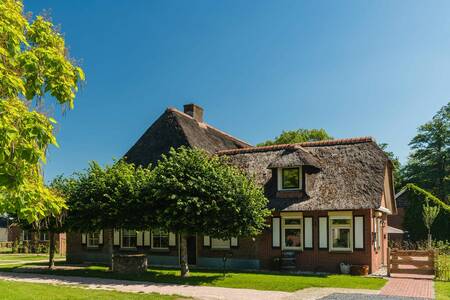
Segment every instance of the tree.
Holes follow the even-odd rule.
[[[199,149],[181,147],[177,149],[171,149],[167,156],[163,155],[153,171],[153,179],[149,188],[149,192],[144,193],[156,212],[157,223],[160,227],[179,234],[181,238],[181,277],[189,277],[189,270],[187,260],[187,236],[193,234],[202,234],[221,239],[228,239],[239,236],[253,236],[259,233],[265,226],[265,220],[270,214],[267,205],[268,201],[265,197],[262,188],[255,184],[253,180],[236,168],[226,163],[224,158],[210,155]]]
[[[47,149],[50,144],[58,146],[53,132],[55,120],[43,113],[45,96],[49,95],[61,105],[72,109],[79,83],[84,80],[84,73],[69,57],[62,35],[56,31],[52,23],[40,15],[30,22],[24,14],[22,0],[0,0],[0,213],[14,213],[20,218],[32,222],[37,221],[47,215],[59,213],[64,206],[64,200],[45,186],[41,170],[42,163],[45,163]]]
[[[438,207],[442,213],[438,214],[430,224],[431,229],[431,223],[434,224],[434,232],[433,234],[435,238],[444,240],[448,239],[448,233],[450,229],[450,220],[449,216],[450,212],[450,206],[429,192],[411,183],[405,186],[406,191],[409,192],[408,197],[409,204],[405,212],[404,227],[409,233],[411,239],[417,241],[427,238],[429,233],[428,227],[426,223],[419,222],[416,220],[424,219],[424,209],[426,205]]]
[[[262,143],[260,143],[256,146],[266,146],[280,144],[288,144],[306,142],[310,141],[314,141],[329,140],[334,138],[328,134],[324,129],[298,129],[296,130],[292,130],[284,131],[278,136],[273,139],[275,140],[268,140]]]
[[[407,163],[402,170],[402,175],[404,182],[417,184],[429,190],[435,194],[446,203],[450,203],[449,194],[450,196],[450,102],[440,109],[430,122],[423,125],[418,128],[418,134],[411,140],[410,145],[413,152],[411,153]]]
[[[439,206],[429,206],[429,202],[428,200],[425,202],[427,203],[423,205],[423,220],[424,224],[428,231],[428,247],[431,248],[432,239],[431,232],[431,228],[434,222],[438,215],[440,210]]]
[[[143,197],[142,192],[152,178],[151,170],[147,168],[137,167],[122,160],[120,160],[111,165],[103,168],[95,162],[91,163],[85,172],[78,173],[66,182],[65,186],[68,208],[68,215],[66,221],[66,227],[76,231],[87,232],[108,228],[110,229],[115,228],[138,229],[152,224],[154,218],[148,214],[153,212],[146,212],[146,215],[138,216],[142,213],[141,206]]]

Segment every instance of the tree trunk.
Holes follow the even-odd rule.
[[[180,257],[181,277],[185,278],[189,276],[188,258],[187,247],[187,237],[185,234],[181,234],[180,253],[181,259]]]
[[[50,231],[49,232],[49,269],[54,269],[54,258],[56,245],[55,244],[55,236],[54,232]]]
[[[428,230],[428,249],[431,249],[432,247],[432,237],[431,232],[432,231]]]

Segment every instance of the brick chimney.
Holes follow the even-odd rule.
[[[192,104],[188,104],[184,105],[184,112],[192,117],[197,121],[201,123],[203,122],[203,108],[195,104],[191,103]]]

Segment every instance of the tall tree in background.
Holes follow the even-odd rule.
[[[153,206],[158,224],[169,231],[178,233],[181,237],[180,249],[181,263],[181,277],[189,276],[187,253],[187,236],[199,234],[221,239],[229,239],[233,237],[254,236],[264,228],[266,219],[270,214],[267,205],[268,200],[264,196],[263,189],[255,183],[238,169],[228,164],[221,157],[212,156],[201,150],[182,147],[176,150],[172,148],[168,156],[163,156],[153,171],[154,176],[148,193],[142,193],[147,196],[149,203]],[[152,213],[152,207],[147,207],[148,213]]]
[[[278,136],[273,140],[268,140],[264,142],[257,145],[258,146],[266,146],[280,144],[288,144],[305,142],[327,140],[334,138],[328,134],[324,129],[298,129],[296,130],[292,130],[284,131]]]
[[[412,151],[406,165],[402,170],[402,176],[405,183],[414,183],[430,191],[438,197],[448,204],[450,201],[449,197],[450,191],[450,103],[448,103],[440,109],[430,122],[423,125],[418,128],[418,134],[411,140],[410,144]]]
[[[24,15],[22,0],[0,0],[0,213],[12,213],[29,222],[37,221],[50,214],[58,214],[64,206],[64,200],[44,185],[41,168],[46,159],[47,148],[50,144],[57,145],[53,131],[55,120],[44,114],[43,98],[47,95],[51,96],[61,105],[73,108],[75,95],[78,89],[78,85],[84,78],[83,71],[70,60],[63,37],[54,27],[52,23],[41,16],[30,20]]]

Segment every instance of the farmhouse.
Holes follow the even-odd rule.
[[[221,240],[206,236],[197,235],[188,238],[188,252],[189,264],[201,267],[222,267],[225,257],[229,268],[256,269],[267,269],[280,268],[297,270],[338,272],[341,262],[369,266],[370,273],[377,270],[387,261],[387,216],[396,213],[392,174],[392,164],[373,139],[369,137],[310,142],[296,144],[255,147],[207,124],[203,119],[203,109],[195,104],[184,105],[184,112],[169,107],[148,129],[125,156],[128,161],[145,166],[157,162],[161,155],[168,152],[171,147],[188,146],[201,148],[211,153],[228,157],[230,162],[254,177],[263,187],[273,213],[268,221],[269,227],[257,237],[236,237],[229,240]],[[146,231],[121,230],[117,228],[89,233],[67,233],[67,260],[74,263],[91,262],[111,263],[112,253],[129,252],[143,252],[147,254],[151,265],[177,265],[179,261],[179,238],[176,234],[151,227]]]

